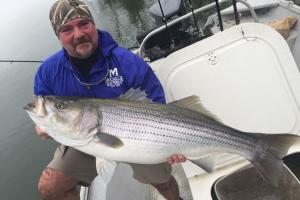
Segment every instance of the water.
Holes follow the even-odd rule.
[[[36,188],[38,178],[43,168],[47,163],[56,145],[53,141],[47,142],[40,140],[34,133],[33,125],[23,110],[23,105],[32,98],[32,94],[33,76],[38,65],[31,63],[20,63],[16,64],[4,63],[0,63],[0,89],[1,93],[0,116],[0,187],[1,199],[5,200],[28,199],[32,200],[39,199]],[[21,2],[16,0],[1,0],[1,11],[0,18],[1,30],[0,45],[0,59],[35,59],[39,60],[44,58],[48,54],[56,49],[59,45],[54,36],[51,34],[45,10],[49,6],[42,1],[25,0]]]

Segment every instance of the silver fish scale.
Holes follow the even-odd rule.
[[[149,143],[157,145],[177,145],[181,146],[202,145],[213,147],[215,146],[227,148],[230,146],[237,150],[242,150],[240,149],[251,151],[255,148],[256,141],[256,137],[248,134],[243,134],[239,131],[231,128],[205,117],[199,113],[194,111],[170,105],[166,106],[164,105],[139,102],[140,103],[134,102],[134,104],[130,102],[104,100],[99,107],[103,118],[102,121],[102,131],[118,137],[124,139]]]

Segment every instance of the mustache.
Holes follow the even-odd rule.
[[[89,42],[91,42],[91,39],[85,36],[84,36],[80,38],[79,38],[74,41],[74,45],[76,46],[82,43]]]

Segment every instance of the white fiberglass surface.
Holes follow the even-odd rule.
[[[252,25],[248,26],[244,26],[246,36],[248,31],[252,37],[240,37],[236,27],[232,32],[222,33],[216,36],[214,40],[204,41],[198,45],[195,45],[193,50],[189,49],[184,49],[179,53],[166,59],[161,69],[161,75],[167,96],[170,101],[194,94],[199,96],[203,105],[209,110],[220,118],[225,124],[243,131],[253,132],[274,133],[286,133],[299,132],[299,108],[300,100],[295,97],[295,91],[291,87],[291,79],[288,73],[297,72],[297,68],[291,56],[282,56],[289,51],[287,44],[280,45],[284,40],[276,40],[279,34],[275,34],[273,40],[265,40],[263,31],[265,27],[256,27],[259,34],[255,36],[255,32]],[[293,88],[300,86],[299,74],[293,74]],[[268,27],[266,36],[273,36]],[[236,39],[231,35],[238,35]],[[224,36],[224,42],[222,42],[222,36]],[[293,71],[288,69],[293,67]],[[171,66],[167,66],[169,62]]]
[[[300,126],[300,75],[287,43],[278,33],[266,25],[258,24],[243,24],[224,31],[172,54],[163,60],[155,69],[164,87],[168,102],[192,95],[199,96],[204,107],[220,118],[223,123],[237,129],[250,132],[273,133],[294,133],[299,134]],[[185,172],[190,181],[192,192],[195,199],[211,199],[210,189],[212,184],[220,177],[237,169],[248,163],[234,155],[228,155],[223,158],[221,164],[212,174],[207,174],[190,162],[183,163]]]

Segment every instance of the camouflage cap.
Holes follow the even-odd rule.
[[[62,25],[63,25],[68,21],[72,19],[79,18],[85,18],[90,20],[94,22],[92,15],[87,6],[85,3],[79,0],[59,0],[55,2],[51,8],[49,16],[52,26],[57,36],[59,32]]]

